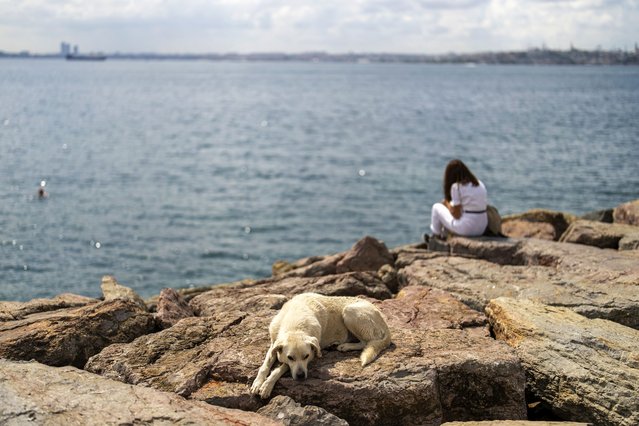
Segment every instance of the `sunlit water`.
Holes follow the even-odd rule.
[[[394,246],[417,241],[428,226],[430,205],[442,197],[441,176],[447,160],[460,156],[488,186],[490,199],[504,214],[542,207],[576,213],[611,207],[639,196],[639,68],[615,67],[435,66],[377,64],[162,62],[107,61],[99,64],[49,60],[1,60],[0,71],[0,300],[25,300],[68,292],[98,297],[101,275],[111,274],[146,297],[164,288],[202,285],[270,275],[271,262],[345,250],[366,233]],[[43,180],[50,197],[40,201],[35,193]]]

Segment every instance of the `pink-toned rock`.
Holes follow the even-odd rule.
[[[427,330],[450,329],[469,329],[477,327],[487,337],[487,319],[484,314],[470,308],[455,298],[449,293],[438,289],[420,286],[409,286],[401,290],[396,298],[380,301],[375,303],[385,315],[388,323],[395,327]]]
[[[616,207],[613,212],[613,217],[614,223],[625,224],[639,226],[639,200],[635,200],[627,203],[622,204]]]
[[[370,236],[367,236],[355,243],[351,249],[345,253],[341,260],[336,264],[336,272],[341,273],[357,271],[378,271],[383,265],[391,265],[395,262],[393,257],[384,243]]]
[[[502,233],[507,236],[513,238],[537,238],[551,240],[558,240],[568,227],[571,222],[577,219],[575,216],[561,212],[549,210],[535,209],[519,214],[505,216],[502,220]]]
[[[506,221],[502,223],[502,232],[506,237],[521,238],[535,238],[549,240],[556,240],[558,237],[552,224],[543,222],[534,222],[526,220],[521,220],[511,219],[513,220]]]
[[[283,261],[277,261],[273,266],[273,275],[277,276],[280,275],[306,277],[313,277],[345,273],[349,272],[376,271],[385,265],[393,265],[394,259],[384,243],[370,236],[366,236],[354,244],[352,248],[345,252],[327,256],[317,256],[301,259],[291,263]]]

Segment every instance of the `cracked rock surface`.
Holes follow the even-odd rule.
[[[504,341],[514,348],[526,369],[528,389],[545,400],[560,417],[601,425],[631,426],[639,424],[639,331],[605,320],[585,318],[568,309],[549,306],[527,300],[516,300],[508,298],[498,298],[488,304],[486,311],[497,338]]]
[[[218,407],[196,401],[190,401],[172,393],[161,392],[151,388],[133,386],[111,380],[71,367],[54,368],[34,362],[16,362],[0,359],[0,424],[7,425],[41,424],[52,425],[239,425],[269,426],[283,424],[262,415]]]

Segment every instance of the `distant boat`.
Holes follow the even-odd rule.
[[[67,54],[66,57],[67,60],[93,61],[102,61],[106,60],[106,56],[105,55],[93,54]]]

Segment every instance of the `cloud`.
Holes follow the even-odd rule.
[[[388,51],[426,53],[507,49],[522,49],[544,43],[552,47],[567,48],[571,42],[583,47],[605,46],[609,48],[632,44],[639,38],[639,0],[297,0],[93,0],[89,2],[78,0],[0,0],[0,49],[51,51],[56,49],[57,39],[91,46],[94,50],[113,51],[189,51],[193,52],[240,51],[294,51],[325,50],[334,52],[351,51]]]

